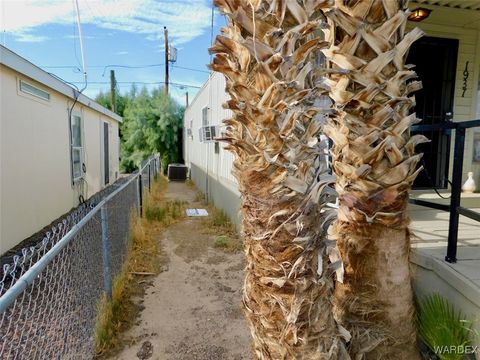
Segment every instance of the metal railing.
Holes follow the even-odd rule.
[[[130,218],[132,211],[139,211],[142,206],[142,193],[149,188],[160,168],[159,157],[150,158],[138,172],[87,212],[83,212],[74,219],[66,219],[51,229],[40,244],[22,251],[22,255],[15,256],[13,263],[3,265],[3,271],[0,275],[0,359],[90,359],[94,357],[94,329],[96,321],[98,303],[104,293],[111,299],[113,278],[121,272],[128,250]]]
[[[449,212],[449,227],[448,234],[447,253],[445,259],[447,262],[454,263],[457,261],[457,251],[459,218],[460,215],[467,217],[476,221],[480,221],[480,213],[468,209],[461,206],[461,200],[463,165],[464,158],[466,129],[476,127],[480,127],[480,120],[470,120],[472,121],[454,122],[448,122],[439,124],[427,125],[418,125],[412,126],[412,131],[434,131],[455,130],[455,135],[451,189],[450,204],[446,205],[418,199],[410,198],[410,203]]]

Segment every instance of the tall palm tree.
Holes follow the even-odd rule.
[[[321,29],[327,25],[319,9],[329,1],[323,0],[214,0],[215,4],[227,17],[228,23],[210,51],[216,54],[211,68],[224,74],[231,99],[224,105],[233,111],[233,118],[225,120],[227,131],[224,139],[235,156],[234,171],[242,197],[242,224],[247,262],[243,299],[244,311],[250,325],[256,358],[276,360],[285,359],[349,359],[344,347],[344,339],[349,337],[348,331],[336,324],[332,314],[333,279],[327,253],[334,259],[339,257],[326,240],[326,230],[334,215],[324,205],[332,195],[332,177],[328,175],[323,152],[326,144],[318,140],[325,117],[317,100],[322,91],[318,84],[324,73],[316,67],[319,50],[330,45],[323,40]]]
[[[405,60],[407,52],[412,43],[424,34],[418,28],[404,34],[408,14],[406,0],[336,0],[329,9],[323,9],[332,27],[331,46],[323,51],[334,72],[329,75],[325,85],[333,102],[333,112],[325,131],[333,142],[333,166],[340,207],[333,231],[345,265],[345,282],[337,284],[335,292],[336,317],[353,335],[348,351],[354,359],[418,359],[413,318],[413,306],[409,267],[410,241],[407,210],[409,189],[419,170],[417,164],[421,156],[414,153],[415,145],[428,140],[419,134],[410,138],[409,127],[419,121],[411,110],[416,101],[410,94],[422,86],[418,81],[409,81],[417,76]]]

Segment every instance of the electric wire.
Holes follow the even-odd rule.
[[[427,166],[425,162],[423,156],[421,159],[423,170],[427,178],[427,179],[435,193],[441,198],[444,199],[449,199],[451,198],[451,194],[450,196],[443,196],[438,190],[432,179],[428,170],[427,171]],[[452,185],[452,184],[448,178],[446,179],[449,184]]]
[[[131,81],[116,81],[116,84],[129,84],[150,85],[161,85],[165,84],[165,81],[153,82]],[[185,87],[201,89],[201,86],[199,86],[188,84],[169,82],[169,84],[176,86],[180,88]],[[103,85],[107,85],[111,83],[107,81],[97,81],[99,82],[94,81],[90,81],[89,84]],[[83,82],[67,82],[66,80],[67,83],[72,84],[80,84]]]
[[[103,68],[102,76],[104,76],[107,69],[112,68],[140,69],[144,68],[159,67],[164,66],[164,63],[160,63],[156,64],[136,65],[107,64],[109,65],[92,65],[88,68]],[[68,65],[47,65],[43,66],[39,66],[40,68],[47,69],[72,69],[76,72],[81,72],[81,70],[78,66]],[[175,65],[171,65],[172,68],[176,68],[195,72],[206,73],[210,73],[209,71],[205,70],[187,67]]]

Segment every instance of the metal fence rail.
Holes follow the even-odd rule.
[[[97,313],[97,305],[104,291],[110,298],[112,291],[112,280],[121,270],[128,250],[129,221],[131,213],[140,210],[142,193],[138,190],[147,188],[141,185],[142,173],[149,187],[158,170],[158,156],[149,160],[142,169],[88,212],[83,210],[77,217],[66,220],[51,229],[42,242],[36,246],[23,251],[21,256],[17,256],[11,264],[4,265],[3,273],[0,277],[0,359],[91,359],[94,355],[94,329]]]
[[[476,221],[480,221],[480,214],[471,210],[465,208],[461,206],[462,178],[465,144],[466,129],[480,127],[480,120],[469,120],[471,121],[452,122],[430,125],[418,125],[412,126],[412,131],[425,131],[427,130],[434,131],[455,130],[454,156],[453,163],[450,203],[449,205],[437,204],[433,202],[411,198],[410,203],[449,212],[449,224],[447,248],[447,252],[444,260],[451,263],[457,262],[457,248],[458,238],[459,216],[461,215]]]

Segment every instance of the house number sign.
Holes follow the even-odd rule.
[[[467,89],[467,82],[469,75],[468,67],[469,61],[467,61],[465,67],[465,68],[463,72],[463,84],[462,91],[463,89],[462,96],[463,98]]]

